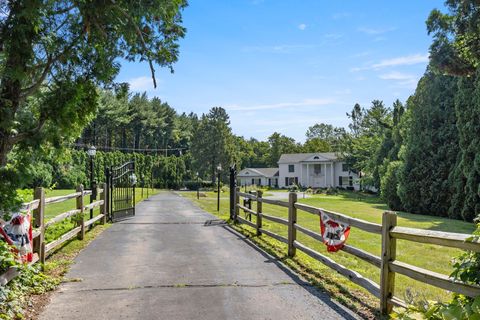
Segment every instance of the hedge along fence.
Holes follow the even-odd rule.
[[[139,179],[138,186],[159,186],[172,188],[176,188],[182,185],[182,181],[186,179],[196,179],[191,170],[191,156],[187,154],[180,156],[171,155],[167,157],[160,155],[148,155],[140,153],[126,153],[118,151],[109,152],[101,151],[97,151],[94,161],[94,176],[96,181],[105,181],[105,168],[115,166],[130,161],[134,160],[136,165],[136,173]],[[75,188],[76,185],[81,184],[87,185],[89,183],[88,170],[90,159],[84,150],[70,150],[68,158],[61,163],[49,162],[49,173],[41,171],[42,178],[49,183],[42,183],[46,186],[50,186],[51,183],[56,183],[57,187],[62,188]],[[53,178],[45,179],[45,174],[51,174],[53,171]]]
[[[33,231],[33,261],[29,264],[33,264],[39,261],[44,264],[47,256],[55,249],[76,236],[80,240],[84,239],[86,228],[99,220],[102,225],[106,223],[107,216],[108,196],[108,189],[105,184],[102,184],[102,188],[97,190],[96,194],[100,194],[100,200],[93,201],[89,204],[84,203],[85,196],[92,195],[92,190],[84,190],[82,184],[76,188],[76,192],[71,194],[60,196],[45,198],[45,192],[43,188],[36,188],[34,194],[34,200],[23,204],[23,208],[33,210],[33,218],[32,223],[35,228]],[[58,223],[70,217],[75,219],[75,227],[47,244],[45,240],[45,235],[48,228],[54,224]],[[46,222],[45,219],[45,209],[47,205],[66,201],[70,199],[76,199],[76,206],[70,210],[59,214]],[[0,276],[0,284],[6,284],[18,275],[18,271],[14,266]],[[100,206],[100,214],[86,221],[85,220],[85,213]]]
[[[384,212],[381,225],[354,218],[341,214],[303,204],[297,202],[297,193],[289,193],[289,202],[262,198],[262,191],[250,193],[243,193],[237,187],[235,191],[234,220],[256,229],[257,236],[264,234],[288,245],[288,255],[294,258],[297,249],[334,270],[368,291],[380,300],[381,314],[387,314],[391,312],[393,306],[406,307],[406,303],[399,298],[394,296],[395,278],[396,273],[404,275],[412,279],[447,290],[468,296],[475,297],[480,295],[480,286],[472,285],[456,280],[445,275],[404,263],[396,259],[396,240],[400,239],[418,243],[425,243],[480,252],[480,239],[472,239],[471,235],[401,227],[397,226],[397,214],[392,212]],[[349,269],[320,253],[297,241],[297,231],[321,242],[323,241],[322,235],[302,226],[297,223],[297,209],[318,216],[322,210],[333,219],[368,232],[381,235],[382,245],[380,257],[350,245],[345,245],[341,250],[380,268],[380,285],[356,272]],[[288,209],[288,219],[271,216],[263,213],[263,203],[284,207]],[[263,219],[284,225],[288,227],[288,234],[287,238],[262,228]],[[252,210],[250,204],[248,207],[240,204],[240,196],[257,203],[257,210]],[[257,217],[255,224],[239,215],[241,209],[249,216],[253,215]]]

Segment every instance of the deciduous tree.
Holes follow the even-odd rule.
[[[154,64],[171,68],[178,56],[178,40],[186,31],[181,25],[181,10],[187,5],[185,0],[128,1],[124,0],[84,1],[59,0],[55,1],[27,0],[9,0],[0,2],[0,167],[7,165],[7,154],[18,144],[38,144],[43,138],[61,142],[79,134],[96,108],[97,85],[110,85],[120,69],[119,59],[147,61],[151,68],[153,85],[156,86]]]

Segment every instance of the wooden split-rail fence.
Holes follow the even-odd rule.
[[[379,299],[381,314],[389,314],[394,306],[406,307],[406,303],[394,295],[395,277],[397,273],[418,281],[450,291],[473,297],[480,296],[480,286],[465,283],[445,275],[399,261],[396,257],[396,244],[398,239],[419,243],[424,243],[473,251],[480,252],[480,240],[472,239],[472,235],[410,228],[397,226],[397,214],[389,211],[383,213],[382,224],[373,223],[297,202],[297,193],[289,193],[289,201],[282,201],[263,198],[261,191],[245,193],[236,188],[234,198],[234,220],[256,229],[257,236],[266,235],[286,244],[288,248],[288,255],[294,258],[297,249],[336,271],[354,283],[362,287]],[[349,269],[330,258],[297,241],[297,231],[321,242],[323,241],[321,234],[297,224],[297,209],[315,215],[320,215],[320,210],[324,212],[337,221],[368,232],[381,235],[382,251],[381,256],[377,256],[365,251],[347,244],[341,250],[380,268],[380,285],[353,270]],[[288,237],[286,238],[263,228],[261,223],[264,219],[287,226],[288,230]],[[288,219],[281,218],[263,213],[263,203],[288,208]],[[239,211],[244,210],[247,216],[256,215],[256,223],[240,216]],[[240,205],[240,197],[251,200],[249,205]],[[256,202],[256,210],[252,210],[251,201]]]
[[[105,183],[102,187],[96,190],[96,194],[101,196],[99,200],[86,204],[85,197],[92,194],[92,190],[84,190],[82,185],[78,186],[75,193],[60,196],[45,198],[45,192],[43,188],[36,188],[34,192],[34,201],[22,204],[23,210],[29,210],[32,212],[33,234],[33,259],[30,264],[41,262],[43,265],[47,256],[57,248],[72,238],[76,237],[80,240],[84,240],[86,228],[92,225],[98,221],[102,224],[106,223],[107,216],[108,196],[109,189]],[[56,239],[48,243],[45,240],[45,235],[48,228],[54,224],[62,221],[68,218],[74,218],[75,224],[73,228]],[[70,210],[62,213],[46,221],[45,216],[45,208],[49,205],[66,201],[71,199],[76,199],[76,206]],[[4,285],[17,276],[19,271],[15,268],[11,268],[0,276],[0,285]],[[89,220],[85,220],[85,213],[98,207],[100,208],[100,213]]]

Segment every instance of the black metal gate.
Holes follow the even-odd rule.
[[[135,167],[135,163],[132,161],[124,164],[116,168],[110,168],[107,172],[107,179],[109,186],[110,194],[110,201],[109,206],[110,218],[113,222],[136,215],[135,214],[135,188],[136,182]]]

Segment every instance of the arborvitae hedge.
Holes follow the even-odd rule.
[[[154,155],[146,155],[139,153],[105,152],[97,151],[94,161],[94,175],[97,182],[105,182],[105,169],[108,167],[116,167],[128,161],[135,160],[135,169],[138,180],[138,186],[149,186],[175,188],[183,187],[183,180],[193,180],[194,176],[191,171],[191,160],[189,155],[167,157]],[[90,161],[85,151],[81,150],[67,150],[63,159],[59,160],[48,160],[44,159],[38,162],[32,167],[31,174],[41,176],[43,179],[32,179],[31,187],[37,186],[62,188],[69,189],[74,188],[79,184],[90,185],[89,176]]]
[[[475,77],[468,78],[464,77],[460,79],[455,102],[455,108],[457,119],[457,126],[459,137],[459,142],[460,148],[454,173],[452,175],[454,180],[452,205],[449,212],[452,217],[460,217],[469,222],[480,215],[480,69]]]
[[[427,70],[417,87],[415,94],[408,101],[408,108],[411,113],[411,123],[406,139],[402,156],[404,163],[399,176],[399,183],[398,194],[405,210],[414,213],[447,216],[451,201],[452,181],[450,175],[454,169],[457,156],[459,150],[456,124],[454,96],[457,89],[457,78],[439,75]]]

